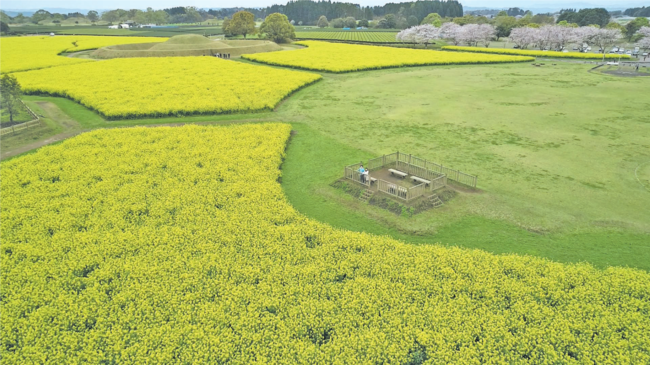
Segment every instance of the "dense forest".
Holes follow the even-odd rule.
[[[558,17],[557,22],[566,21],[569,23],[574,23],[580,26],[586,26],[594,24],[604,27],[608,24],[611,16],[607,10],[603,8],[592,8],[588,9],[582,9],[578,11],[574,9],[564,9],[560,12],[560,16]]]
[[[407,18],[414,15],[420,23],[429,13],[437,13],[443,17],[463,17],[463,7],[457,0],[446,1],[436,0],[418,1],[398,3],[389,3],[382,6],[373,6],[363,7],[358,4],[326,1],[297,0],[299,1],[290,1],[285,5],[274,5],[266,8],[258,9],[228,8],[230,9],[211,10],[207,13],[219,17],[230,16],[239,10],[246,10],[252,12],[256,18],[264,18],[269,14],[278,12],[284,14],[296,23],[315,25],[320,16],[325,15],[328,19],[352,17],[356,19],[364,19],[369,20],[389,14],[393,14]]]
[[[648,7],[631,8],[624,11],[624,15],[634,17],[650,17],[650,6]]]

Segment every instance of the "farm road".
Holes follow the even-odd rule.
[[[40,102],[34,102],[41,110],[43,114],[39,115],[42,119],[48,119],[63,128],[63,132],[59,133],[31,143],[6,151],[0,155],[0,159],[5,159],[50,144],[72,137],[84,131],[81,125],[75,120],[71,118],[54,104],[49,102]],[[45,120],[40,123],[47,123]]]
[[[57,134],[46,139],[22,146],[13,150],[11,150],[1,154],[0,159],[1,160],[21,154],[41,147],[47,145],[58,142],[77,135],[78,134],[82,133],[82,131],[78,131],[74,132],[66,132]]]

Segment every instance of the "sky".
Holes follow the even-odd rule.
[[[115,0],[107,1],[61,0],[2,0],[0,7],[6,10],[19,9],[59,8],[72,9],[110,9],[121,8],[130,9],[135,8],[144,9],[148,7],[159,9],[175,6],[195,6],[203,8],[240,7],[264,7],[279,3],[286,3],[286,0]],[[559,8],[574,7],[591,7],[596,6],[614,8],[620,8],[647,5],[648,1],[632,0],[460,0],[464,6],[498,8],[518,6],[526,9],[540,7],[555,7]],[[357,3],[365,6],[370,5],[381,5],[387,2],[401,2],[401,0],[340,0],[348,2]]]

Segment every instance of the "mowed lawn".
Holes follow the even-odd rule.
[[[284,167],[283,183],[290,201],[302,212],[342,227],[388,234],[418,242],[440,242],[487,249],[494,252],[519,252],[549,257],[562,261],[590,261],[600,266],[612,264],[650,268],[650,191],[643,184],[650,159],[650,100],[641,96],[650,94],[650,84],[645,79],[619,78],[588,73],[589,65],[560,64],[538,68],[525,64],[415,68],[326,76],[323,82],[300,92],[280,107],[278,120],[293,120],[299,133],[294,136]],[[397,150],[416,155],[478,176],[481,193],[461,195],[442,208],[407,219],[359,203],[327,185],[342,175],[342,166]]]

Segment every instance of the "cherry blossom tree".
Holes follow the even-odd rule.
[[[440,33],[440,29],[430,24],[422,24],[424,25],[415,26],[406,29],[400,32],[396,36],[396,40],[404,42],[413,43],[424,44],[426,48],[434,39],[438,38]]]
[[[594,27],[584,26],[585,27],[575,28],[572,33],[571,39],[570,41],[577,44],[579,49],[582,51],[584,50],[584,45],[588,46],[592,45],[591,41],[598,29]]]
[[[640,48],[646,52],[650,51],[650,27],[644,26],[637,32],[641,35],[644,36],[637,44]]]
[[[454,45],[458,46],[462,41],[462,34],[461,26],[452,22],[444,23],[440,28],[440,38],[447,39],[451,40]]]
[[[590,38],[590,43],[594,45],[599,47],[603,54],[603,63],[605,59],[605,54],[608,48],[614,45],[622,38],[622,32],[618,29],[608,29],[598,29],[594,32]]]
[[[643,27],[642,26],[638,32],[638,34],[639,34],[644,37],[650,37],[650,27],[646,26]]]
[[[483,44],[485,47],[489,47],[490,42],[494,39],[496,38],[496,34],[497,34],[496,28],[492,25],[488,24],[480,24],[479,27],[480,40]]]
[[[568,43],[572,41],[574,37],[573,34],[577,28],[560,26],[550,26],[549,33],[550,31],[550,42],[552,48],[558,51],[562,51]]]
[[[477,46],[479,41],[481,40],[481,32],[479,24],[469,24],[462,26],[459,30],[459,36],[461,41],[469,46]]]
[[[511,30],[510,38],[515,45],[522,49],[526,49],[531,44],[535,43],[536,37],[536,33],[537,29],[526,27],[521,27],[519,28],[515,28]]]
[[[398,34],[397,32],[396,39],[398,41],[408,43],[415,43],[415,32],[414,27],[413,27],[402,30]]]

